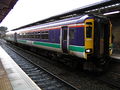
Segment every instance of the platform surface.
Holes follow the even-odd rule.
[[[27,74],[18,66],[6,52],[0,47],[0,63],[1,61],[0,66],[0,90],[42,90],[31,80],[32,79],[27,76],[29,75],[25,75]]]
[[[0,59],[0,90],[13,90],[12,86],[11,85],[10,80],[8,78],[6,71],[5,71],[1,61]]]
[[[113,54],[110,56],[114,59],[116,59],[120,60],[120,54]]]

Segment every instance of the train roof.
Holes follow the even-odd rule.
[[[85,22],[83,21],[87,18],[93,18],[88,16],[90,15],[82,15],[80,16],[74,17],[60,20],[46,23],[38,25],[30,26],[25,27],[23,28],[19,28],[11,31],[17,31],[18,30],[23,31],[21,30],[25,31],[24,30],[32,29],[43,28],[56,26],[65,25],[78,23]]]

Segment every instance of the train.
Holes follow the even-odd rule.
[[[73,17],[63,19],[44,23],[36,25],[29,25],[25,27],[12,30],[6,33],[5,41],[13,42],[19,44],[27,45],[33,47],[37,47],[45,50],[49,52],[49,55],[58,54],[73,56],[74,56],[78,58],[78,62],[81,58],[84,62],[84,67],[89,67],[100,66],[104,63],[108,62],[109,61],[108,59],[112,53],[112,25],[109,19],[105,17],[101,16],[85,14],[86,15],[81,15]],[[90,64],[93,63],[92,65]]]

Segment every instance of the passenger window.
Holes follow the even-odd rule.
[[[75,29],[76,28],[70,28],[69,30],[69,34],[70,40],[74,39]]]
[[[93,27],[90,26],[86,27],[86,38],[92,38],[92,28]]]
[[[41,34],[41,39],[49,39],[49,35],[48,31],[43,31]]]
[[[36,32],[36,38],[40,39],[41,37],[41,33],[40,32]]]

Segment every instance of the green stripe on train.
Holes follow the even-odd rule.
[[[60,44],[49,43],[41,42],[35,42],[37,41],[33,42],[33,44],[37,45],[48,46],[49,47],[60,48]]]
[[[43,42],[33,42],[33,44],[38,45],[46,46],[56,48],[60,48],[60,44],[47,43]],[[85,48],[82,46],[69,46],[69,50],[74,51],[81,52],[85,52]]]
[[[28,41],[26,40],[18,40],[18,42],[25,43]]]
[[[50,43],[43,42],[33,41],[33,45],[38,45],[50,47],[56,48],[60,48],[60,44]],[[85,50],[84,46],[74,46],[70,45],[69,48],[69,50],[79,52],[85,52]],[[27,43],[27,40],[17,40],[22,43]]]
[[[84,46],[71,46],[70,44],[69,49],[69,50],[79,52],[85,52],[85,50]]]

